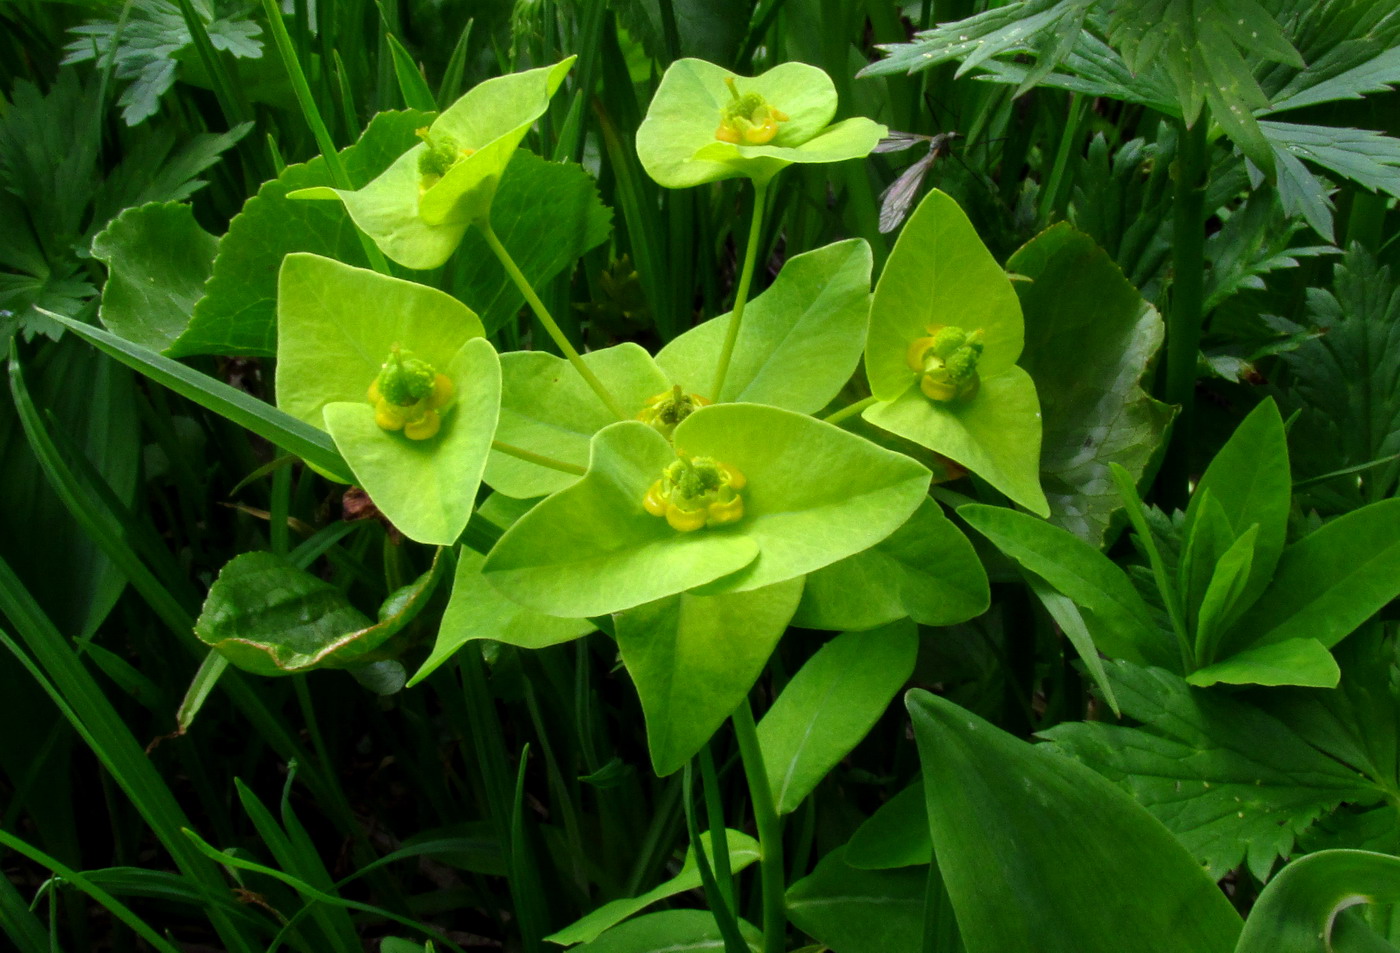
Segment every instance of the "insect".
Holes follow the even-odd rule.
[[[948,152],[950,143],[955,139],[962,138],[960,133],[953,131],[931,135],[893,131],[874,148],[875,154],[902,151],[922,142],[928,143],[927,153],[910,166],[881,193],[881,207],[878,227],[882,234],[895,230],[907,215],[925,177],[937,159]]]

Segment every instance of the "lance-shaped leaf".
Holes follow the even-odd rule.
[[[1400,901],[1400,857],[1357,850],[1328,850],[1305,856],[1288,864],[1277,876],[1266,885],[1252,909],[1235,953],[1274,953],[1279,950],[1301,953],[1327,953],[1331,951],[1395,949],[1378,938],[1363,922],[1343,915],[1348,908],[1363,904],[1385,904]]]
[[[646,171],[658,184],[668,188],[684,188],[742,175],[764,183],[790,164],[835,162],[868,155],[887,130],[869,119],[854,118],[829,126],[838,106],[835,86],[824,71],[795,61],[781,64],[757,77],[745,78],[704,60],[688,58],[674,61],[666,71],[637,134],[637,153]],[[733,143],[716,138],[726,109],[736,95],[757,95],[786,118],[779,120],[770,142],[763,144]]]
[[[279,556],[265,551],[242,554],[225,565],[209,592],[195,627],[195,635],[239,667],[259,675],[282,675],[324,667],[339,668],[362,665],[413,620],[429,599],[441,575],[441,558],[419,579],[391,594],[380,607],[377,622],[372,622],[351,605],[340,589],[294,566]]]
[[[1128,282],[1116,263],[1088,236],[1061,222],[1039,235],[1012,255],[1007,269],[1032,280],[1014,285],[1025,317],[1026,348],[1021,362],[1034,381],[1042,412],[1044,432],[1040,468],[1052,521],[1096,546],[1102,543],[1112,512],[1122,506],[1107,472],[1109,463],[1120,463],[1135,480],[1140,479],[1174,411],[1147,395],[1140,384],[1164,337],[1161,317]]]
[[[883,953],[923,949],[924,909],[927,886],[927,867],[899,870],[861,870],[849,865],[846,848],[839,848],[824,856],[812,873],[789,888],[786,897],[787,912],[793,924],[836,953]]]
[[[636,897],[616,900],[607,903],[565,928],[545,937],[546,941],[566,945],[591,942],[603,932],[660,900],[700,888],[702,883],[693,845],[688,848],[680,871],[673,877],[649,891]],[[731,872],[737,872],[751,865],[759,859],[759,844],[754,838],[739,831],[725,830]],[[708,859],[714,857],[711,833],[707,831],[700,834],[703,849]]]
[[[1241,928],[1240,919],[1213,881],[1169,831],[1128,796],[1093,771],[1043,746],[1027,745],[950,702],[916,688],[906,696],[920,753],[932,840],[967,953],[1039,950],[1048,953],[1230,953]]]
[[[684,592],[616,615],[616,636],[621,656],[636,686],[646,720],[648,744],[655,772],[662,777],[682,767],[708,740],[748,694],[786,628],[801,594],[800,578],[753,591],[707,596]]]
[[[887,869],[928,864],[932,851],[923,784],[920,778],[889,799],[855,831],[845,848],[845,863],[860,869]]]
[[[649,425],[622,421],[595,434],[588,473],[579,482],[539,504],[506,533],[489,556],[484,570],[489,580],[512,599],[553,616],[591,616],[618,611],[719,580],[706,594],[756,589],[800,576],[873,545],[897,529],[924,499],[930,475],[913,460],[807,416],[760,405],[728,404],[705,407],[689,415],[674,431],[674,448]],[[744,474],[742,517],[736,522],[681,533],[643,508],[643,498],[677,456],[717,459]]]
[[[686,392],[717,401],[762,403],[804,413],[814,413],[833,400],[858,365],[870,309],[871,250],[863,239],[850,239],[789,258],[771,286],[747,304],[721,395],[710,394],[716,367],[733,313],[725,314],[689,330],[667,344],[655,358],[662,371]]]
[[[469,309],[441,291],[312,255],[295,253],[284,261],[279,286],[279,364],[276,384],[278,407],[300,419],[329,431],[342,455],[380,510],[411,539],[442,545],[453,544],[468,520],[494,432],[499,404],[499,365],[493,348],[481,336],[481,324]],[[455,402],[442,411],[441,431],[423,441],[379,428],[367,393],[383,363],[397,346],[450,378]]]
[[[644,915],[629,920],[605,932],[592,941],[572,948],[572,953],[678,953],[682,951],[704,953],[726,949],[725,941],[712,913],[704,910],[674,909]],[[758,929],[743,919],[738,919],[738,928],[745,944],[755,953],[761,948],[762,938]]]
[[[588,464],[591,436],[617,419],[567,360],[541,351],[513,351],[501,355],[502,386],[501,409],[496,438],[501,443],[581,468]],[[581,355],[584,362],[623,407],[641,412],[647,398],[666,392],[671,384],[645,349],[631,342]],[[501,493],[521,499],[549,495],[577,481],[578,476],[496,450],[490,455],[484,480]]]
[[[1215,878],[1246,861],[1257,876],[1266,877],[1276,857],[1290,854],[1295,836],[1342,801],[1368,801],[1380,797],[1380,789],[1350,768],[1322,754],[1279,720],[1226,694],[1191,688],[1178,676],[1159,669],[1144,669],[1118,662],[1106,666],[1124,714],[1145,722],[1143,729],[1095,723],[1065,723],[1043,735],[1114,782],[1167,826]]]
[[[1020,305],[1008,279],[976,234],[964,213],[951,198],[935,189],[920,204],[898,240],[875,291],[864,363],[877,403],[863,412],[866,421],[942,454],[978,474],[1017,503],[1044,516],[1050,511],[1039,481],[1041,433],[1040,408],[1033,379],[1015,364],[1022,351],[1024,330]],[[982,349],[975,366],[980,384],[974,392],[946,403],[929,399],[920,387],[921,372],[910,366],[911,345],[944,325],[982,334]]]
[[[548,616],[528,609],[507,599],[486,582],[480,573],[485,556],[463,547],[458,558],[451,598],[444,613],[432,652],[406,685],[411,687],[424,679],[471,641],[485,639],[532,649],[537,649],[577,639],[595,630],[596,626],[585,619],[567,619]]]
[[[488,219],[496,188],[523,137],[542,114],[575,59],[571,57],[555,65],[490,79],[473,88],[445,111],[428,127],[427,140],[404,152],[385,172],[357,191],[317,187],[292,193],[293,198],[342,200],[356,225],[372,238],[386,255],[409,268],[426,269],[440,266],[451,256],[471,223]],[[425,174],[419,163],[436,146],[460,157],[439,173]]]
[[[918,647],[917,627],[907,619],[882,628],[839,635],[810,658],[784,688],[756,729],[777,812],[782,815],[794,811],[833,767],[863,740],[913,671]]]
[[[940,504],[926,498],[907,522],[886,539],[867,549],[808,575],[801,602],[792,624],[808,628],[846,630],[874,628],[907,616],[924,625],[945,626],[964,621],[987,611],[990,595],[986,573],[968,538],[944,515]]]

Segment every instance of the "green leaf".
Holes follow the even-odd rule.
[[[796,809],[829,771],[863,740],[913,671],[918,645],[917,627],[906,621],[869,631],[845,633],[834,638],[809,659],[786,686],[758,725],[758,737],[777,812],[784,815]]]
[[[546,941],[566,946],[594,941],[600,934],[658,901],[700,888],[701,879],[693,845],[687,849],[680,873],[638,897],[610,901],[572,924],[544,938]],[[739,831],[725,830],[731,872],[737,872],[759,860],[759,845],[755,839]],[[708,831],[701,834],[701,842],[707,858],[715,857],[711,835]]]
[[[1178,663],[1168,637],[1157,628],[1151,613],[1123,570],[1094,548],[1067,531],[1027,515],[1002,508],[971,504],[959,508],[958,514],[1007,554],[1079,605],[1102,624],[1096,631],[1100,649],[1107,655],[1134,660],[1152,659],[1157,665]]]
[[[968,402],[949,405],[932,403],[916,386],[892,402],[875,404],[864,411],[862,416],[872,424],[940,453],[980,476],[1014,502],[1039,515],[1049,515],[1049,506],[1040,484],[1041,419],[1035,384],[1024,370],[1014,366],[993,378],[983,378],[978,393]]]
[[[439,575],[439,562],[415,582],[392,593],[380,608],[378,622],[372,623],[351,605],[340,589],[294,566],[273,553],[255,552],[240,555],[225,565],[212,586],[195,627],[195,635],[239,667],[259,675],[282,675],[323,667],[342,668],[360,664],[411,621],[430,597]]]
[[[1285,950],[1307,953],[1349,949],[1387,949],[1379,945],[1350,947],[1339,942],[1344,926],[1338,919],[1340,913],[1358,904],[1388,904],[1400,900],[1400,857],[1355,850],[1331,850],[1308,855],[1290,863],[1266,885],[1252,909],[1235,953],[1272,953]]]
[[[1314,638],[1329,649],[1400,593],[1400,498],[1368,505],[1331,521],[1285,549],[1270,584],[1253,608],[1225,635],[1224,648],[1237,650],[1300,638]]]
[[[687,58],[674,61],[667,69],[637,133],[637,153],[650,178],[666,188],[684,188],[743,175],[764,183],[789,164],[839,161],[868,155],[885,133],[884,127],[867,119],[852,119],[828,126],[837,109],[837,90],[827,74],[814,66],[793,62],[783,63],[754,78],[741,77],[717,65],[702,60]],[[775,137],[766,145],[737,145],[717,140],[715,132],[732,97],[726,80],[733,79],[740,95],[757,94],[789,118],[779,123]]]
[[[576,57],[570,57],[555,65],[489,79],[477,85],[446,110],[428,127],[427,140],[405,151],[382,174],[357,191],[318,187],[294,192],[293,198],[342,200],[356,225],[391,259],[409,268],[428,269],[440,266],[453,254],[471,222],[488,220],[497,187],[520,142],[548,105]],[[434,180],[420,171],[420,159],[430,152],[429,142],[446,144],[449,149],[465,150],[444,174]]]
[[[1220,662],[1198,669],[1187,676],[1186,681],[1191,685],[1204,687],[1219,683],[1277,686],[1288,685],[1333,688],[1339,683],[1340,669],[1329,650],[1314,638],[1294,638],[1288,640],[1247,649]]]
[[[1302,158],[1374,191],[1400,197],[1400,140],[1372,130],[1278,122],[1265,120],[1258,123],[1269,144],[1278,149]]]
[[[644,915],[627,921],[604,933],[591,942],[573,948],[572,953],[670,953],[677,951],[700,953],[725,951],[725,944],[713,915],[705,910],[678,909]],[[738,924],[745,941],[755,953],[761,948],[761,935],[755,927],[740,918]]]
[[[1239,598],[1241,608],[1252,605],[1269,582],[1284,546],[1291,498],[1291,482],[1286,434],[1277,407],[1271,399],[1265,399],[1250,413],[1212,460],[1197,486],[1187,510],[1187,535],[1191,536],[1200,507],[1198,502],[1207,490],[1222,508],[1235,540],[1256,524],[1259,528],[1247,584]],[[1224,558],[1224,551],[1216,551],[1215,558]]]
[[[488,584],[480,572],[485,557],[464,547],[458,557],[451,598],[444,613],[432,652],[409,681],[407,687],[411,687],[424,679],[471,641],[485,639],[526,648],[537,649],[579,638],[597,628],[588,620],[555,618],[534,612],[508,600]]]
[[[173,357],[207,353],[270,356],[276,353],[277,274],[284,257],[293,252],[313,252],[351,265],[368,265],[361,241],[345,211],[336,205],[288,200],[289,191],[333,183],[332,177],[322,156],[303,164],[289,166],[274,180],[264,183],[233,220],[221,241],[204,297],[196,305],[189,326],[171,351]],[[430,115],[409,111],[376,114],[357,143],[338,154],[352,184],[364,184],[384,169],[392,159],[417,141],[413,130],[426,124]]]
[[[929,833],[925,795],[922,780],[916,780],[885,803],[858,828],[845,847],[845,861],[849,866],[861,869],[886,869],[929,864],[933,849]]]
[[[808,628],[850,630],[873,628],[907,616],[923,625],[944,626],[964,621],[986,612],[990,596],[986,573],[966,536],[944,515],[940,504],[926,498],[905,524],[877,545],[809,574],[793,624]]]
[[[721,395],[711,395],[717,363],[733,313],[706,322],[673,339],[656,355],[656,363],[671,381],[686,391],[715,401],[769,404],[802,413],[815,413],[833,400],[859,364],[870,307],[871,250],[863,239],[851,239],[791,257],[770,287],[747,304]]]
[[[200,227],[194,219],[191,205],[172,203],[153,203],[126,210],[93,239],[92,254],[108,266],[110,273],[104,288],[99,318],[111,331],[154,351],[169,351],[186,327],[211,271],[219,241]]]
[[[1052,521],[1094,546],[1102,545],[1112,513],[1121,506],[1108,475],[1108,464],[1120,463],[1136,481],[1142,477],[1175,411],[1148,396],[1141,383],[1163,340],[1163,323],[1157,311],[1130,285],[1117,265],[1089,236],[1062,222],[1043,232],[1010,257],[1007,268],[1032,280],[1014,284],[1025,319],[1026,348],[1021,363],[1034,380],[1044,422],[1040,469]]]
[[[211,410],[296,455],[323,474],[343,482],[350,482],[349,470],[328,435],[303,421],[267,404],[247,393],[100,329],[48,312],[48,316],[110,356],[179,394]]]
[[[646,720],[648,746],[657,776],[667,776],[683,766],[709,739],[747,695],[789,623],[801,594],[800,578],[749,591],[706,596],[684,593],[634,608],[615,616],[616,636],[621,656],[636,686]]]
[[[414,62],[411,55],[392,33],[384,35],[391,53],[395,74],[406,105],[411,108],[427,112],[435,111],[436,102],[419,67]]]
[[[594,434],[617,419],[566,359],[540,351],[512,351],[501,355],[502,385],[501,411],[496,436],[503,443],[576,466],[586,466],[589,458],[589,442]],[[644,348],[630,342],[584,354],[581,359],[625,408],[643,409],[646,399],[667,390],[671,384]],[[494,451],[488,462],[484,481],[507,496],[526,498],[549,495],[579,480],[578,476]]]
[[[1148,953],[1230,953],[1241,925],[1228,900],[1170,833],[1129,797],[1089,769],[1042,746],[1027,745],[950,702],[918,689],[906,696],[922,761],[932,839],[967,953],[991,953],[1032,949],[1053,953],[1121,953],[1125,948]]]
[[[836,953],[884,953],[921,949],[927,876],[927,867],[908,870],[860,870],[849,865],[844,856],[846,848],[839,848],[824,856],[810,875],[794,884],[787,890],[786,903],[788,915],[793,924]]]
[[[1014,367],[1023,350],[1024,327],[1020,304],[1005,273],[993,258],[956,202],[936,189],[925,197],[904,227],[876,286],[864,359],[873,394],[882,401],[893,401],[916,384],[916,372],[907,364],[907,353],[912,342],[929,334],[929,326],[954,325],[969,330],[982,329],[985,349],[977,366],[984,388],[990,379]]]
[[[1198,662],[1213,660],[1219,636],[1228,624],[1250,605],[1243,597],[1256,552],[1259,524],[1253,524],[1228,548],[1218,561],[1202,599],[1197,617],[1195,637],[1195,656]]]
[[[593,437],[587,475],[540,503],[503,534],[482,567],[488,581],[509,598],[545,614],[567,617],[597,616],[630,608],[690,589],[733,572],[753,561],[758,553],[758,542],[731,530],[679,533],[643,510],[642,499],[663,469],[677,458],[669,442],[652,428],[634,420],[606,426]]]
[[[1065,723],[1042,735],[1119,785],[1171,830],[1216,879],[1247,860],[1254,875],[1265,878],[1276,857],[1290,854],[1296,836],[1342,801],[1373,801],[1379,790],[1354,771],[1316,750],[1279,720],[1224,693],[1192,688],[1181,678],[1159,669],[1142,669],[1110,662],[1108,668],[1124,713],[1145,723],[1142,729],[1095,723]]]

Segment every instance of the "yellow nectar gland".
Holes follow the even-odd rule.
[[[715,133],[716,140],[741,145],[764,145],[770,143],[778,133],[778,123],[790,120],[789,116],[771,105],[758,93],[739,94],[734,77],[726,77],[725,81],[729,88],[732,99],[721,109],[721,121]]]
[[[983,333],[981,329],[968,332],[957,326],[931,325],[927,328],[929,336],[916,339],[910,344],[906,358],[908,364],[918,375],[921,390],[930,400],[941,403],[971,400],[976,394],[980,386],[977,365],[983,350]]]
[[[706,457],[682,458],[665,467],[661,478],[651,485],[643,500],[644,509],[653,516],[664,517],[672,528],[681,532],[690,532],[706,527],[738,522],[744,515],[743,499],[739,492],[747,484],[744,475],[733,466]]]
[[[375,411],[375,424],[387,431],[401,431],[411,440],[425,440],[435,436],[441,428],[441,415],[453,399],[454,385],[448,377],[395,345],[378,376],[369,386],[367,396]]]
[[[678,424],[696,410],[711,403],[708,399],[694,394],[684,394],[680,385],[675,385],[672,389],[647,398],[644,408],[636,414],[636,419],[649,425],[669,439]]]

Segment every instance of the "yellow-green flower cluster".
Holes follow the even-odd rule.
[[[778,124],[789,120],[788,115],[769,104],[763,96],[752,92],[740,95],[733,76],[724,78],[732,97],[722,110],[720,123],[715,133],[715,138],[720,141],[741,145],[766,145],[774,139],[778,132]]]
[[[375,423],[385,431],[401,431],[412,440],[426,440],[436,435],[441,427],[441,415],[452,400],[454,386],[447,376],[438,372],[428,363],[416,358],[396,345],[382,366],[380,373],[368,388],[368,399],[375,409]]]
[[[680,385],[675,385],[672,390],[666,391],[647,398],[644,408],[636,414],[636,419],[647,424],[669,439],[678,424],[696,410],[711,403],[708,399],[696,394],[684,394]]]
[[[983,350],[983,333],[980,329],[969,332],[957,326],[932,325],[927,328],[929,336],[919,338],[912,342],[907,353],[907,363],[919,376],[920,389],[929,399],[941,403],[968,400],[975,396],[980,386],[977,365]]]
[[[673,529],[683,532],[691,532],[706,527],[738,522],[744,515],[743,499],[739,492],[747,484],[744,475],[733,466],[707,457],[680,458],[663,469],[662,477],[651,485],[643,500],[644,509],[653,516],[664,517]]]

